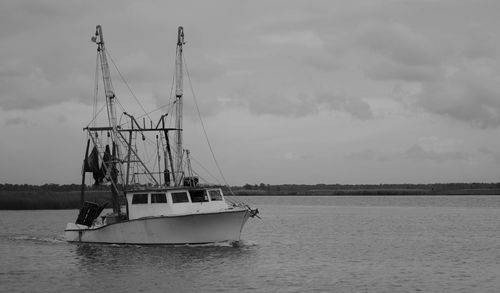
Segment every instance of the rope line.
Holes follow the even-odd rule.
[[[109,57],[118,73],[120,77],[130,92],[134,98],[145,114],[151,120],[152,120],[143,106],[140,102],[135,94],[124,77],[121,73],[113,59],[108,49],[106,49],[106,53],[108,57]],[[122,108],[124,111],[123,107]]]
[[[183,55],[183,59],[189,83],[192,93],[195,106],[202,128],[206,142],[209,147],[212,157],[225,185],[229,188],[230,192],[234,195],[225,177],[217,160],[214,152],[210,142],[208,136],[201,114],[193,87],[190,76],[186,60],[185,59]]]

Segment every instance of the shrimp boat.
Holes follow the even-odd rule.
[[[102,125],[96,125],[98,114],[105,111],[97,111],[94,102],[94,115],[91,123],[84,128],[87,136],[87,141],[82,171],[81,199],[81,208],[75,222],[68,223],[65,230],[65,239],[70,242],[119,244],[152,244],[157,245],[200,244],[239,241],[242,229],[248,218],[258,216],[258,211],[241,202],[226,197],[223,192],[228,189],[223,186],[202,184],[199,175],[191,169],[190,151],[183,149],[182,109],[183,101],[183,58],[184,32],[183,27],[178,28],[176,55],[176,65],[174,77],[175,90],[170,109],[156,121],[147,121],[125,112],[117,119],[116,103],[122,106],[117,99],[112,83],[103,35],[102,28],[99,24],[92,39],[97,46],[97,63],[95,100],[98,96],[97,76],[101,71],[103,83],[106,113]],[[86,178],[89,173],[93,175],[94,184],[110,189],[112,212],[101,215],[109,203],[98,203],[86,201],[87,189]],[[148,152],[140,149],[147,143],[154,146]],[[167,118],[170,114],[176,118],[169,120],[173,127],[167,127]],[[151,160],[151,154],[156,154],[155,158]]]

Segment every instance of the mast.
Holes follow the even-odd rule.
[[[182,103],[183,89],[183,61],[182,52],[184,43],[184,36],[183,27],[179,25],[178,30],[178,37],[176,53],[176,124],[175,128],[177,129],[176,134],[175,141],[176,155],[175,170],[172,170],[176,173],[175,180],[175,185],[180,186],[182,181],[183,175],[183,170],[182,163],[183,159],[182,136],[182,115],[183,107]]]
[[[101,25],[97,25],[95,35],[92,39],[98,46],[97,50],[100,58],[102,74],[105,92],[108,114],[109,124],[113,129],[113,142],[116,138],[116,131],[117,123],[115,105],[115,95],[112,83],[106,54],[102,29]]]
[[[111,128],[111,135],[112,147],[108,173],[110,174],[113,205],[113,211],[118,214],[120,214],[120,206],[118,198],[117,182],[118,174],[116,167],[116,159],[120,157],[120,154],[118,146],[118,141],[117,122],[115,104],[115,95],[111,79],[106,53],[103,34],[101,25],[97,25],[95,35],[91,40],[97,44],[97,49],[101,65],[102,74],[105,93],[108,116],[108,121]]]

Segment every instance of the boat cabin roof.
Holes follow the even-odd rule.
[[[127,190],[124,191],[127,195],[132,193],[145,192],[165,192],[179,190],[199,190],[203,189],[205,190],[220,189],[223,187],[218,185],[213,185],[207,186],[199,185],[197,186],[187,186],[165,187],[166,186],[158,187],[152,187],[148,186],[146,187],[140,186],[136,187],[132,187]]]

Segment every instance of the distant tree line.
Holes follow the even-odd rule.
[[[318,184],[314,185],[298,184],[292,184],[272,185],[261,183],[259,184],[246,184],[240,187],[232,187],[233,191],[238,195],[422,195],[445,194],[500,194],[500,183],[444,183],[422,184]]]
[[[37,209],[78,209],[80,206],[80,185],[76,184],[59,185],[57,184],[31,185],[23,184],[0,184],[0,210]],[[112,200],[110,199],[109,186],[86,186],[86,200],[100,203]]]
[[[81,189],[81,184],[66,184],[62,185],[58,184],[46,184],[40,185],[18,184],[11,184],[5,183],[7,184],[0,184],[0,191],[53,191],[57,192],[64,191],[76,191]],[[101,185],[96,186],[95,184],[91,186],[86,186],[86,190],[105,190],[109,189],[109,186]]]
[[[293,184],[272,185],[261,183],[259,184],[246,184],[242,186],[224,187],[225,195],[233,194],[243,196],[248,195],[252,196],[259,195],[295,195],[302,196],[323,195],[327,196],[382,195],[500,195],[500,183],[447,183],[425,184],[320,184],[313,185]],[[35,185],[21,184],[0,184],[0,210],[17,209],[78,209],[80,205],[80,184],[68,184],[64,185],[54,184]],[[100,203],[111,201],[109,186],[102,185],[98,186],[86,186],[86,200]]]
[[[459,190],[500,189],[500,182],[498,183],[442,183],[420,184],[317,184],[313,185],[307,184],[290,184],[272,185],[263,183],[257,184],[246,184],[242,186],[232,186],[230,189],[239,191],[244,190],[253,191],[278,193],[283,192],[307,192],[336,191],[377,190],[418,190],[428,192],[450,191]],[[69,191],[79,191],[81,187],[79,184],[46,184],[40,185],[18,184],[6,184],[0,184],[0,191],[52,191],[56,192]],[[84,189],[92,191],[108,190],[110,186],[104,185],[87,185]]]

